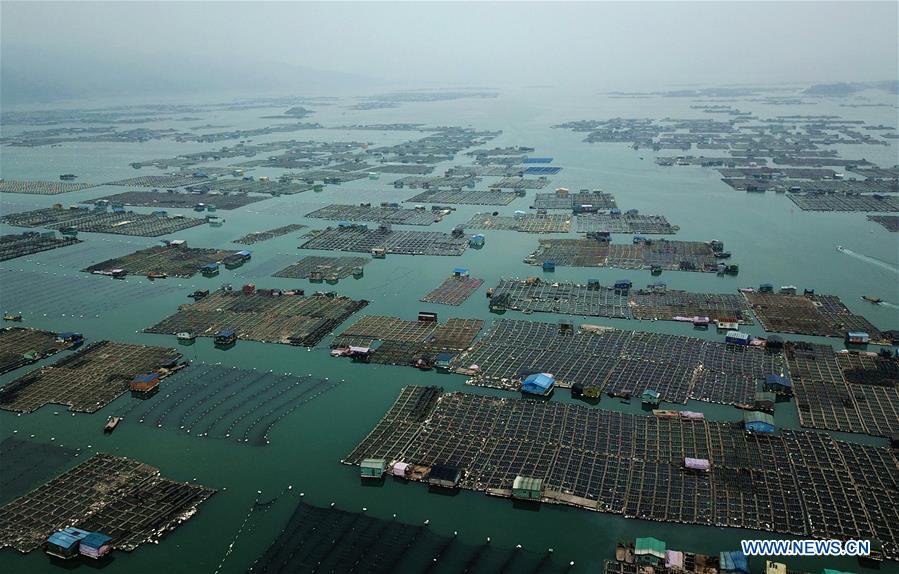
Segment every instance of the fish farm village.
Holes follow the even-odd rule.
[[[305,236],[309,238],[299,247],[303,249],[331,250],[369,253],[375,257],[389,254],[458,256],[464,253],[469,244],[469,238],[463,233],[453,233],[395,230],[388,224],[381,224],[375,229],[370,229],[364,224],[347,224],[335,228],[329,227],[325,229],[313,231]]]
[[[872,535],[882,542],[884,556],[895,560],[899,551],[896,492],[892,487],[898,462],[891,449],[838,441],[819,433],[786,430],[774,435],[749,434],[737,424],[630,414],[577,405],[447,392],[438,387],[405,386],[390,411],[343,462],[357,465],[374,459],[386,461],[392,469],[399,465],[407,478],[434,486],[474,490],[509,498],[519,476],[531,480],[534,499],[646,520],[740,528],[825,539],[850,539]],[[690,468],[692,459],[705,462],[701,469]]]
[[[47,404],[68,406],[72,412],[94,413],[132,388],[136,377],[146,377],[155,386],[163,379],[182,368],[181,355],[174,349],[99,340],[49,366],[37,369],[16,379],[0,388],[0,409],[24,413],[30,413]]]
[[[361,269],[372,260],[370,258],[358,257],[335,257],[307,256],[295,263],[273,274],[274,277],[279,277],[299,279],[309,279],[314,282],[319,282],[323,280],[331,282],[348,277],[352,275],[358,277],[362,275],[365,270]]]
[[[206,223],[204,219],[181,217],[170,217],[165,214],[140,214],[134,212],[84,208],[76,207],[63,209],[62,206],[0,216],[0,222],[17,227],[41,227],[58,230],[64,234],[83,232],[90,232],[137,236],[156,237],[177,232]]]
[[[69,236],[59,236],[54,232],[25,232],[20,234],[5,234],[0,237],[0,261],[4,261],[66,246],[80,243],[79,239]]]
[[[68,539],[81,533],[102,533],[104,553],[110,549],[132,551],[143,544],[156,542],[197,510],[198,506],[215,493],[212,489],[199,485],[176,482],[162,476],[159,469],[135,460],[99,453],[38,488],[0,508],[1,548],[11,547],[25,554],[48,542],[64,555],[73,549]],[[76,544],[74,550],[76,556],[79,550]]]
[[[146,329],[148,333],[175,335],[179,333],[192,333],[198,336],[215,338],[216,344],[226,346],[234,344],[236,340],[249,340],[267,343],[277,343],[312,347],[355,312],[365,307],[369,303],[364,300],[355,300],[332,293],[318,293],[306,297],[302,291],[287,291],[258,288],[254,285],[246,285],[239,290],[218,289],[190,304],[181,305],[175,314]]]

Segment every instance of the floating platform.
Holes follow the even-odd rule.
[[[680,241],[660,239],[632,244],[617,244],[589,239],[540,239],[538,249],[527,257],[524,262],[533,265],[541,265],[545,261],[552,261],[558,266],[593,267],[612,267],[626,269],[649,269],[653,267],[669,270],[708,272],[715,273],[719,271],[719,262],[710,243],[691,241]]]
[[[841,301],[838,296],[811,294],[805,295],[778,293],[744,292],[744,296],[751,306],[753,311],[766,331],[816,336],[845,338],[848,332],[860,331],[868,333],[873,343],[889,345],[890,341],[883,333],[862,316],[853,314]]]
[[[358,257],[335,257],[307,256],[295,263],[273,274],[274,277],[279,277],[299,279],[315,279],[317,275],[319,280],[327,279],[331,277],[339,280],[353,275],[354,268],[363,266],[370,262],[370,258]]]
[[[511,230],[532,233],[568,233],[571,229],[571,216],[565,215],[529,213],[516,216],[495,216],[489,213],[477,213],[465,224],[466,228],[481,230]]]
[[[899,216],[894,216],[877,215],[873,216],[867,216],[867,220],[877,223],[883,227],[888,231],[893,232],[899,232]]]
[[[251,245],[256,243],[265,241],[291,233],[308,227],[301,224],[292,224],[261,232],[256,232],[250,233],[232,242],[247,245]]]
[[[54,195],[79,191],[97,186],[96,184],[52,181],[22,181],[0,180],[0,193],[14,193],[34,195]]]
[[[342,221],[369,221],[381,223],[427,226],[442,220],[446,212],[421,209],[407,209],[398,207],[380,206],[373,206],[369,204],[355,205],[342,205],[332,204],[318,210],[306,214],[306,217]]]
[[[166,382],[165,393],[159,393],[149,399],[133,398],[122,413],[127,424],[139,424],[195,437],[226,440],[249,446],[264,446],[269,444],[269,434],[274,427],[287,416],[338,385],[340,381],[314,378],[310,376],[291,375],[198,363],[193,363],[189,369]]]
[[[463,190],[459,189],[447,190],[441,190],[429,189],[406,200],[405,203],[430,203],[474,205],[508,205],[518,197],[515,193],[492,190]]]
[[[596,210],[609,210],[617,208],[617,204],[613,195],[608,193],[597,190],[580,190],[579,192],[562,194],[557,192],[549,193],[537,193],[534,199],[533,208],[539,210],[563,210],[572,211],[575,206],[589,205]]]
[[[56,333],[37,329],[29,328],[11,327],[13,328],[0,328],[0,375],[33,363],[53,355],[62,350],[68,349],[78,345],[84,340],[80,337],[63,340],[58,338]]]
[[[671,225],[664,216],[621,213],[623,214],[586,214],[577,216],[577,232],[602,232],[636,234],[673,234],[680,230],[678,226]]]
[[[257,288],[251,292],[218,290],[194,303],[182,305],[175,314],[148,328],[143,332],[173,335],[179,332],[192,332],[201,337],[214,337],[216,333],[224,329],[233,329],[241,340],[308,346],[314,346],[351,315],[368,304],[365,300],[355,300],[334,294],[316,294],[308,297],[294,292]]]
[[[60,208],[46,208],[6,215],[0,218],[0,222],[10,225],[22,227],[41,227],[57,230],[65,228],[72,228],[78,232],[92,232],[134,236],[155,237],[173,233],[204,224],[207,220],[187,217],[172,217],[123,211],[113,211],[97,210],[81,207],[71,207],[66,209]]]
[[[321,230],[315,230],[306,235],[307,239],[299,248],[304,249],[332,250],[371,253],[372,249],[380,248],[385,250],[387,254],[456,256],[463,254],[468,247],[469,237],[463,234],[457,237],[447,233],[436,232],[395,230],[384,228],[370,229],[362,224],[344,227],[328,228]]]
[[[0,508],[0,548],[10,547],[24,553],[39,549],[53,532],[72,525],[86,530],[102,532],[112,537],[111,545],[114,549],[130,551],[145,543],[154,543],[195,513],[198,506],[216,491],[200,485],[176,482],[161,476],[159,469],[131,459],[100,453],[40,487]]]
[[[549,183],[549,179],[545,177],[529,178],[518,176],[508,176],[502,178],[496,182],[490,184],[490,188],[499,189],[533,190],[545,188]],[[559,168],[542,168],[545,169],[561,169]]]
[[[831,346],[790,341],[784,348],[793,382],[793,389],[801,426],[840,432],[864,433],[876,436],[890,437],[899,431],[899,361],[894,357],[881,357],[874,353],[835,353]]]
[[[141,176],[123,179],[105,183],[104,185],[116,186],[133,187],[164,188],[175,188],[195,184],[201,184],[208,181],[208,178],[196,176],[191,173],[186,172],[169,175],[153,175]]]
[[[542,281],[536,277],[526,280],[501,280],[493,290],[490,305],[492,310],[515,310],[527,313],[540,312],[628,319],[685,321],[696,316],[707,317],[711,320],[726,320],[743,324],[753,324],[752,315],[746,300],[739,294],[693,293],[675,290],[616,289],[612,286],[588,285]]]
[[[605,328],[574,330],[569,325],[515,320],[498,320],[471,348],[454,359],[451,367],[455,372],[470,376],[468,384],[517,391],[523,379],[532,373],[545,372],[553,374],[559,387],[570,387],[577,384],[598,394],[602,392],[640,396],[647,388],[659,392],[663,401],[684,404],[690,399],[725,404],[751,404],[756,391],[770,374],[785,374],[786,364],[782,355],[768,352],[761,348],[730,345],[720,342],[682,336]]]
[[[64,236],[58,238],[55,232],[46,233],[30,232],[19,234],[5,234],[0,237],[0,261],[4,261],[75,244],[80,243],[77,238]]]
[[[460,305],[483,284],[483,280],[467,276],[458,276],[454,275],[447,278],[443,283],[420,300],[425,302],[457,306]]]
[[[744,432],[739,424],[655,417],[605,410],[582,405],[458,393],[443,393],[441,388],[415,386],[405,387],[394,405],[366,438],[343,461],[348,464],[359,464],[364,458],[379,458],[430,467],[450,461],[462,473],[460,488],[487,492],[508,491],[519,474],[542,479],[541,500],[652,521],[751,529],[797,536],[840,539],[874,537],[882,542],[885,558],[899,559],[899,540],[891,521],[896,515],[896,495],[891,486],[899,460],[891,449],[838,441],[823,433],[787,430],[764,436]],[[682,466],[686,457],[710,460],[710,472],[686,472]],[[845,509],[834,519],[833,508]],[[428,481],[426,472],[419,480]]]
[[[875,194],[843,194],[831,193],[827,194],[815,193],[788,193],[787,197],[793,201],[799,208],[805,211],[850,212],[899,212],[899,199]]]
[[[232,255],[235,251],[217,249],[189,247],[185,245],[171,245],[156,246],[136,251],[130,254],[100,262],[82,270],[89,273],[102,274],[110,273],[113,269],[121,269],[130,275],[146,276],[159,273],[164,274],[169,277],[189,278],[198,273],[204,265],[220,262],[226,257]]]
[[[48,404],[68,406],[71,412],[94,413],[126,392],[135,376],[147,373],[157,373],[161,379],[178,369],[177,362],[181,356],[175,349],[107,341],[99,341],[46,367],[40,368],[22,376],[0,387],[0,409],[24,413],[30,413]]]
[[[214,204],[217,209],[230,210],[268,199],[268,196],[240,193],[218,194],[200,194],[177,192],[140,191],[130,191],[102,197],[92,201],[98,201],[103,200],[112,203],[120,203],[127,206],[192,209],[198,203]]]

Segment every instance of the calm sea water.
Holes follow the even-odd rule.
[[[560,560],[575,560],[574,572],[596,572],[613,553],[616,540],[652,535],[668,541],[670,547],[709,552],[738,547],[739,539],[770,536],[748,531],[656,523],[548,505],[534,511],[515,509],[510,502],[467,491],[452,497],[432,495],[423,485],[386,482],[382,487],[361,487],[357,469],[338,463],[383,415],[403,385],[426,383],[476,393],[496,392],[464,385],[464,377],[331,359],[326,351],[328,338],[315,350],[242,341],[229,351],[217,351],[207,338],[182,349],[187,358],[247,368],[342,379],[346,382],[295,412],[275,427],[268,447],[257,448],[175,434],[126,421],[113,435],[103,436],[102,424],[132,399],[124,397],[93,415],[72,415],[52,405],[26,417],[0,411],[0,438],[14,436],[80,449],[82,458],[98,450],[131,457],[159,467],[168,478],[196,481],[220,490],[192,518],[157,545],[144,546],[132,553],[117,553],[107,572],[212,572],[218,567],[254,499],[272,497],[290,486],[312,504],[329,504],[413,523],[429,520],[432,530],[445,535],[457,531],[464,542],[522,546],[539,553],[552,546]],[[653,152],[614,144],[584,144],[582,135],[550,126],[569,120],[620,117],[708,117],[685,100],[669,98],[623,99],[545,89],[503,93],[499,99],[410,104],[391,110],[351,111],[338,106],[321,106],[311,120],[330,126],[359,123],[419,122],[430,125],[460,125],[505,132],[489,146],[528,145],[563,168],[550,187],[597,188],[614,193],[621,208],[662,215],[681,227],[678,240],[722,239],[741,270],[738,278],[668,271],[661,277],[671,288],[726,293],[765,281],[839,295],[848,307],[884,329],[899,326],[896,307],[864,303],[861,295],[876,295],[899,304],[897,237],[855,213],[804,213],[783,195],[735,192],[721,182],[716,171],[694,167],[658,167]],[[174,338],[139,332],[175,310],[194,289],[253,282],[262,287],[319,288],[306,282],[266,276],[278,265],[320,252],[298,251],[300,232],[251,246],[253,261],[235,271],[223,270],[219,278],[159,281],[140,288],[145,279],[132,277],[110,290],[110,280],[78,273],[86,265],[157,243],[157,239],[80,234],[89,244],[3,262],[2,308],[24,314],[26,326],[84,332],[89,340],[110,339],[175,347]],[[541,273],[521,260],[536,247],[538,235],[490,230],[486,247],[457,258],[393,256],[369,263],[361,280],[346,279],[330,289],[372,302],[364,312],[414,318],[419,310],[436,311],[442,320],[449,317],[490,319],[484,291],[502,277],[522,277]],[[59,173],[77,173],[80,181],[95,182],[161,172],[152,168],[133,170],[128,163],[226,145],[153,141],[140,144],[67,144],[57,148],[2,148],[0,176],[9,179],[56,179]],[[394,189],[387,174],[378,181],[363,180],[217,213],[227,221],[221,229],[202,226],[176,235],[195,246],[224,247],[242,235],[297,222],[318,229],[334,223],[302,216],[328,203],[402,201],[418,192]],[[222,572],[243,572],[283,528],[294,504],[289,500],[251,521],[253,529],[238,538]],[[742,100],[731,105],[765,117],[790,114],[831,114],[895,126],[895,108],[846,108],[831,100],[814,105],[768,107]],[[458,266],[467,267],[486,284],[459,308],[418,302]],[[283,139],[354,140],[388,144],[422,137],[414,132],[317,130],[253,138],[255,142]],[[124,189],[103,187],[59,196],[0,195],[3,212],[74,203]],[[274,123],[260,118],[280,109],[201,113],[201,121],[141,124],[147,127],[182,127],[209,123],[245,129]],[[554,280],[631,279],[639,287],[654,280],[647,271],[558,268]],[[588,318],[587,322],[626,328],[714,338],[719,335],[676,324]],[[41,551],[25,556],[0,550],[0,569],[11,572],[57,572]],[[461,206],[441,223],[425,229],[447,231],[479,211],[527,209],[534,195],[530,192],[507,207]],[[865,158],[885,167],[899,163],[896,146],[839,146],[844,158]],[[790,568],[818,571],[824,566],[861,571],[853,560],[794,560]],[[694,401],[688,406],[718,420],[738,420],[738,410]],[[777,423],[784,427],[799,427],[793,404],[778,406]],[[639,407],[604,398],[598,407],[637,411]],[[535,313],[529,320],[556,321],[560,316]],[[884,445],[881,439],[851,435],[848,439]],[[864,257],[839,254],[835,245],[842,245]],[[256,169],[252,175],[278,175],[280,170]],[[21,374],[21,370],[0,378],[2,384]],[[805,337],[841,347],[839,341]],[[552,400],[569,401],[564,392]],[[762,336],[757,325],[747,331]],[[891,101],[874,93],[874,101]],[[898,571],[891,563],[881,571]],[[444,572],[461,566],[447,563]]]

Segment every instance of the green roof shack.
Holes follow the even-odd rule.
[[[360,474],[362,479],[380,479],[385,473],[387,465],[386,460],[382,459],[368,458],[362,461],[360,465]]]
[[[514,478],[512,489],[512,497],[519,500],[536,501],[540,501],[542,497],[543,479],[518,475]]]
[[[644,538],[637,538],[635,541],[634,553],[637,564],[659,566],[664,565],[666,553],[666,542],[652,537],[646,537]]]

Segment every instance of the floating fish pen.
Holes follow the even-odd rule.
[[[432,190],[445,189],[453,189],[472,188],[480,181],[479,178],[469,175],[446,175],[442,176],[409,176],[397,179],[393,183],[394,187],[398,189],[406,188],[415,189],[419,188]]]
[[[321,182],[325,184],[339,184],[367,178],[366,172],[348,172],[324,169],[322,170],[315,170],[296,173],[291,173],[290,176],[311,185],[317,182]]]
[[[233,251],[216,249],[189,247],[183,244],[171,244],[160,246],[156,246],[136,251],[130,254],[108,260],[89,266],[81,271],[97,274],[109,274],[113,270],[124,270],[126,274],[146,276],[153,274],[163,274],[169,277],[189,278],[199,272],[205,265],[221,261],[226,257],[233,254]]]
[[[108,211],[79,207],[71,207],[67,209],[57,208],[47,208],[6,215],[0,218],[0,222],[10,225],[22,227],[41,227],[58,230],[72,230],[78,232],[94,232],[136,236],[155,237],[172,233],[204,224],[206,220],[186,217],[172,217],[149,214],[143,214],[127,211]]]
[[[481,230],[511,230],[532,233],[568,233],[571,229],[571,216],[565,215],[528,213],[512,216],[500,216],[489,213],[477,213],[465,224],[466,228]]]
[[[164,389],[149,399],[134,398],[121,412],[127,424],[136,423],[201,438],[213,438],[233,441],[243,445],[262,446],[269,444],[271,430],[284,418],[326,392],[336,387],[340,382],[306,376],[281,374],[198,363],[193,363],[190,369],[167,381]]]
[[[423,524],[412,525],[401,521],[376,518],[363,513],[346,511],[333,507],[320,507],[300,502],[287,523],[263,554],[256,559],[248,571],[253,574],[272,574],[280,572],[350,572],[359,570],[372,573],[403,572],[429,572],[438,564],[453,571],[466,572],[567,572],[570,568],[568,563],[558,559],[548,552],[539,553],[519,547],[507,548],[486,542],[476,545],[466,544],[456,537],[439,535]]]
[[[788,193],[787,196],[801,209],[805,211],[850,212],[862,211],[873,212],[899,212],[899,199],[877,194],[857,194],[813,193]]]
[[[369,171],[382,174],[394,174],[427,175],[433,172],[434,167],[429,165],[387,164],[369,167]]]
[[[619,214],[589,214],[577,216],[577,231],[589,233],[600,232],[638,234],[674,234],[679,230],[679,226],[672,226],[664,216],[623,213]]]
[[[462,255],[468,246],[469,238],[462,234],[458,237],[447,233],[419,231],[391,230],[389,226],[383,225],[376,229],[370,229],[364,225],[352,225],[313,231],[306,235],[307,239],[299,248],[304,249],[331,250],[370,253],[377,248],[385,250],[386,254],[455,256]]]
[[[0,492],[2,496],[0,503],[5,503],[27,492],[37,483],[48,479],[56,475],[73,461],[78,454],[76,450],[55,444],[45,444],[26,440],[22,440],[10,435],[0,443],[0,458],[4,462],[0,468]]]
[[[54,195],[79,191],[90,188],[95,187],[95,184],[51,181],[15,181],[0,179],[0,193],[14,193],[36,195]]]
[[[472,294],[482,285],[483,280],[471,277],[467,275],[454,275],[447,278],[443,283],[420,300],[424,302],[458,306],[462,304]]]
[[[208,194],[209,197],[215,197],[217,202],[219,197],[223,195],[228,197],[233,196],[239,198],[244,197],[243,201],[249,199],[257,201],[269,196],[293,195],[314,189],[311,184],[302,184],[286,180],[272,180],[265,177],[254,179],[248,177],[235,179],[215,179],[192,185],[186,187],[187,191],[195,193]],[[257,194],[251,196],[246,194]]]
[[[201,194],[177,192],[137,191],[130,191],[102,197],[92,201],[107,201],[111,203],[119,203],[129,206],[169,208],[194,208],[199,201],[209,202],[214,201],[217,209],[231,210],[264,200],[269,198],[259,195],[250,195],[242,193],[218,194]]]
[[[0,548],[10,547],[26,554],[42,546],[49,536],[60,529],[70,526],[103,533],[112,537],[111,546],[116,550],[131,551],[145,543],[155,543],[196,512],[198,506],[216,491],[200,485],[176,482],[161,476],[159,469],[131,459],[100,453],[38,488],[0,508]]]
[[[37,329],[13,327],[0,329],[0,375],[33,363],[53,355],[60,351],[79,345],[83,342],[83,338],[80,334],[70,333],[57,335],[56,333]]]
[[[584,190],[574,193],[561,190],[551,193],[536,193],[534,200],[533,208],[539,210],[574,210],[575,206],[590,206],[590,210],[599,211],[617,209],[617,204],[612,194],[596,190]]]
[[[899,232],[899,216],[884,216],[876,215],[874,216],[867,216],[867,220],[874,222],[880,225],[890,232]]]
[[[886,336],[862,316],[853,314],[840,300],[837,296],[812,294],[765,293],[757,292],[743,292],[743,294],[766,331],[843,338],[851,331],[861,331],[869,334],[872,342],[890,344]]]
[[[174,188],[201,183],[208,181],[207,177],[196,176],[192,173],[180,173],[169,175],[149,175],[123,179],[105,183],[104,185],[116,186],[133,187],[164,188]]]
[[[78,239],[66,236],[58,237],[55,232],[40,233],[36,232],[26,232],[21,234],[5,234],[0,237],[0,261],[4,261],[75,244],[80,243]]]
[[[814,181],[795,179],[760,180],[753,178],[723,178],[723,182],[735,190],[739,191],[758,192],[774,191],[778,193],[789,192],[807,194],[845,194],[849,195],[862,194],[875,194],[896,193],[899,189],[899,184],[894,180],[818,180]]]
[[[681,336],[585,326],[579,332],[560,324],[500,319],[473,347],[454,358],[452,368],[455,372],[469,376],[468,384],[517,391],[522,380],[530,374],[544,372],[553,374],[558,387],[570,387],[577,384],[598,394],[604,391],[616,395],[640,396],[647,388],[659,392],[663,401],[684,404],[689,399],[725,404],[751,404],[756,391],[769,375],[786,373],[786,365],[781,354],[766,353],[762,348],[740,347],[719,342]]]
[[[438,324],[436,320],[426,321],[407,321],[399,318],[386,316],[363,316],[360,320],[338,335],[331,343],[332,354],[353,356],[356,348],[360,350],[365,349],[363,359],[380,364],[411,365],[427,368],[433,367],[436,356],[442,353],[455,354],[471,345],[483,326],[483,321],[475,319],[449,319],[445,324]]]
[[[223,329],[235,329],[238,339],[305,346],[314,346],[351,315],[368,304],[365,300],[356,300],[330,293],[323,293],[306,296],[293,291],[256,288],[252,290],[219,290],[193,303],[180,306],[176,313],[143,331],[150,333],[174,335],[179,332],[192,332],[201,337],[212,337]]]
[[[301,224],[291,224],[262,232],[256,232],[250,233],[234,241],[234,243],[250,245],[260,242],[267,241],[274,238],[289,234],[307,227]]]
[[[532,178],[528,178],[517,176],[504,177],[494,183],[490,184],[490,188],[499,189],[533,190],[545,188],[549,183],[549,179],[545,177]]]
[[[175,349],[106,341],[99,341],[46,367],[37,369],[10,382],[0,388],[0,409],[24,413],[30,413],[48,404],[68,405],[70,411],[89,413],[95,412],[126,392],[135,376],[147,373],[156,373],[161,379],[180,369],[178,362],[181,356]]]
[[[446,212],[421,209],[407,209],[396,206],[374,206],[370,204],[354,205],[339,205],[333,204],[307,214],[306,217],[342,221],[369,221],[396,224],[427,226],[442,220]]]
[[[541,500],[646,520],[740,528],[827,539],[878,538],[883,544],[885,558],[899,559],[899,541],[895,527],[896,497],[890,486],[895,481],[896,455],[891,449],[838,441],[823,433],[787,430],[770,436],[747,433],[734,423],[637,415],[572,404],[458,393],[443,393],[439,387],[405,387],[393,407],[368,435],[342,462],[356,465],[366,458],[380,458],[426,468],[415,480],[428,481],[428,469],[451,463],[462,472],[459,487],[509,497],[516,476],[527,476],[542,480]],[[700,472],[684,470],[685,458],[709,460],[710,471]]]
[[[830,346],[791,341],[785,345],[785,354],[793,381],[793,389],[801,426],[805,427],[890,437],[899,430],[899,361],[894,357],[882,357],[875,354],[837,353]]]
[[[368,263],[371,259],[362,257],[337,257],[307,256],[295,263],[273,274],[274,277],[279,277],[299,279],[316,279],[320,280],[327,277],[333,277],[337,279],[343,279],[354,274],[354,269],[360,268]]]
[[[591,267],[613,267],[625,269],[659,269],[716,273],[720,271],[719,262],[711,243],[691,241],[674,241],[659,239],[631,244],[614,244],[590,238],[586,239],[539,239],[539,248],[525,259],[525,264],[540,265],[545,261],[551,261],[560,266]]]
[[[446,190],[439,190],[429,189],[406,200],[405,203],[428,203],[478,205],[508,205],[518,197],[515,193],[492,190],[464,190],[460,189]]]

